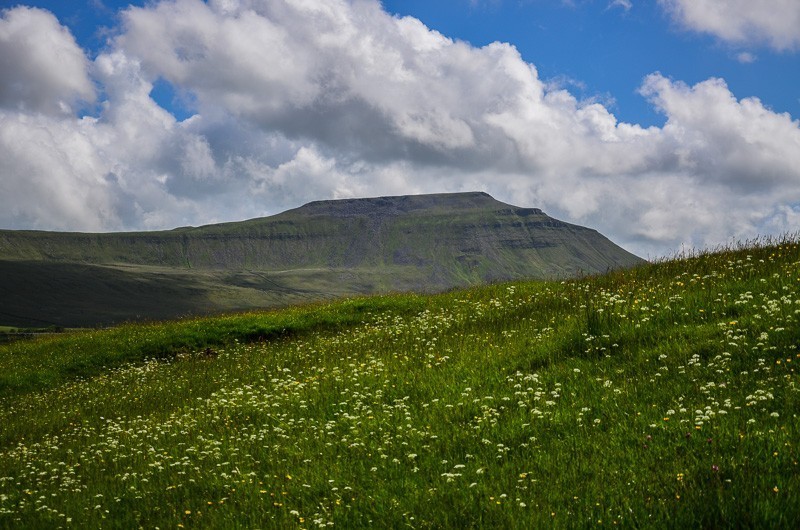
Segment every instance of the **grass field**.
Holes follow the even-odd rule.
[[[800,246],[795,238],[684,258],[576,281],[509,283],[433,296],[401,295],[357,299],[270,312],[117,327],[0,345],[0,527],[207,528],[409,528],[674,527],[797,528],[800,523],[800,392],[797,366],[800,361]]]

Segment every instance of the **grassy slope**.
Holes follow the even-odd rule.
[[[127,528],[137,526],[316,528],[333,522],[337,527],[568,527],[615,523],[625,527],[751,527],[796,528],[800,520],[798,345],[800,341],[800,244],[786,241],[780,245],[713,254],[565,283],[513,283],[432,296],[391,296],[210,319],[122,327],[0,347],[0,527],[79,525]],[[219,355],[198,354],[210,345]]]

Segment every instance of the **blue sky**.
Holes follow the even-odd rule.
[[[554,217],[594,227],[640,255],[662,255],[684,245],[703,246],[758,235],[800,230],[800,5],[794,0],[383,0],[273,0],[49,1],[4,2],[0,28],[0,202],[0,227],[84,230],[158,229],[267,215],[316,199],[481,189],[508,203],[542,208]]]

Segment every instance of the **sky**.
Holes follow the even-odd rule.
[[[82,231],[156,230],[272,215],[313,200],[483,190],[505,203],[538,208],[559,219],[593,228],[642,257],[668,256],[684,248],[706,248],[761,236],[800,231],[800,3],[796,0],[175,0],[122,1],[0,0],[0,228]]]

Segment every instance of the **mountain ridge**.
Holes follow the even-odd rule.
[[[173,311],[160,306],[152,315],[162,318],[178,314],[282,305],[323,298],[393,291],[438,291],[480,283],[525,278],[565,278],[633,266],[644,261],[611,242],[595,230],[553,219],[537,208],[522,208],[503,203],[482,192],[402,196],[315,201],[275,215],[242,221],[148,232],[91,233],[0,230],[0,266],[16,283],[47,282],[50,302],[40,295],[38,302],[25,303],[23,298],[37,298],[34,291],[12,285],[10,280],[0,280],[0,294],[4,295],[4,306],[29,306],[26,311],[43,311],[60,321],[71,321],[68,301],[106,293],[96,301],[83,304],[97,307],[96,314],[80,322],[96,318],[105,323],[103,309],[114,303],[136,307],[136,312],[116,311],[112,320],[147,317],[147,307],[158,299],[158,290],[169,284],[172,297],[180,295],[182,285],[193,302],[177,304]],[[61,281],[53,280],[59,273],[54,264],[66,264]],[[123,301],[113,299],[116,289]],[[60,284],[72,286],[72,290],[59,288]]]
[[[352,216],[361,213],[374,213],[380,208],[396,214],[445,206],[452,210],[457,209],[470,209],[478,207],[492,207],[497,205],[514,209],[522,209],[496,200],[485,192],[465,192],[461,193],[448,193],[417,195],[385,196],[370,198],[356,198],[313,201],[284,213],[291,212],[313,214]],[[540,209],[527,209],[542,214]]]

